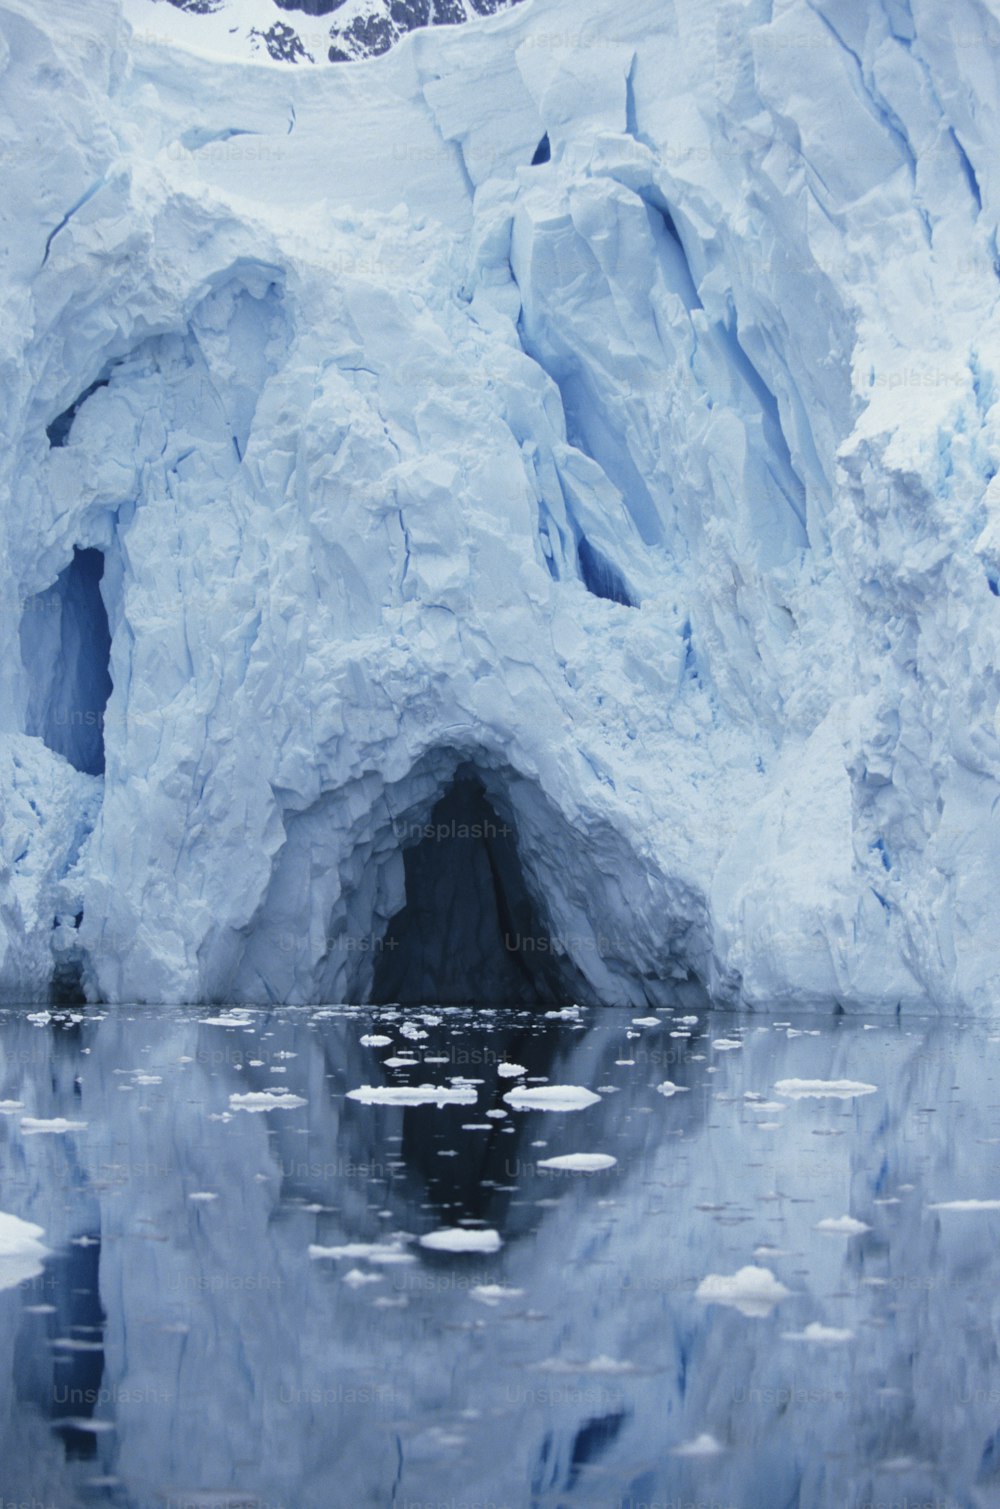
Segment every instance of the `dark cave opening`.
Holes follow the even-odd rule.
[[[109,667],[111,639],[108,617],[100,587],[106,560],[99,549],[75,547],[72,560],[50,587],[25,602],[20,628],[21,659],[31,678],[25,732],[40,737],[49,749],[64,756],[78,771],[94,775],[105,774],[104,719],[112,684]]]
[[[574,971],[557,949],[523,875],[513,826],[496,813],[478,776],[468,769],[459,771],[451,787],[437,803],[428,821],[403,832],[406,901],[405,907],[392,918],[376,958],[371,1003],[546,1006],[567,1004],[576,998]]]

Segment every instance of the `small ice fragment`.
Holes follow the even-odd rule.
[[[845,1343],[854,1339],[854,1332],[849,1329],[842,1329],[827,1327],[817,1322],[811,1322],[800,1332],[782,1332],[782,1339],[825,1345],[835,1345]]]
[[[668,1097],[680,1092],[688,1092],[690,1087],[678,1085],[668,1080],[656,1086],[657,1092]]]
[[[774,1088],[776,1092],[790,1099],[815,1098],[827,1097],[845,1099],[875,1093],[879,1087],[875,1085],[843,1079],[835,1080],[784,1079],[775,1083]]]
[[[85,1130],[89,1124],[84,1121],[67,1120],[63,1118],[39,1119],[24,1116],[19,1123],[24,1134],[61,1134]]]
[[[720,1443],[709,1433],[702,1433],[693,1440],[672,1449],[671,1455],[683,1457],[700,1458],[712,1457],[722,1453],[724,1449]]]
[[[753,1318],[766,1318],[779,1301],[789,1296],[791,1292],[766,1268],[747,1265],[733,1275],[709,1275],[701,1281],[696,1292],[696,1297],[706,1303],[715,1303],[734,1307],[743,1315]]]
[[[466,1085],[436,1086],[427,1084],[420,1086],[393,1086],[383,1087],[363,1086],[347,1093],[347,1098],[369,1105],[384,1105],[412,1106],[435,1105],[439,1107],[450,1104],[473,1105],[478,1101],[475,1087]]]
[[[470,1297],[489,1307],[495,1307],[504,1300],[522,1297],[525,1291],[521,1289],[499,1285],[479,1285],[470,1290]]]
[[[212,1202],[218,1199],[219,1195],[215,1192],[203,1191],[197,1191],[189,1194],[188,1199],[192,1201],[205,1203]]]
[[[396,1242],[388,1244],[350,1243],[329,1247],[311,1243],[308,1248],[309,1259],[348,1259],[354,1261],[363,1260],[379,1265],[389,1265],[408,1264],[415,1262],[416,1258],[403,1246]]]
[[[632,1019],[632,1025],[643,1027],[660,1025],[660,1018],[653,1016],[646,1016]]]
[[[13,1100],[2,1100],[0,1103],[0,1115],[11,1115],[19,1111],[24,1109],[24,1102]]]
[[[927,1209],[959,1212],[992,1211],[1000,1211],[1000,1200],[993,1199],[987,1200],[970,1199],[931,1203]]]
[[[252,1024],[252,1016],[246,1011],[235,1010],[212,1017],[199,1018],[200,1025],[209,1025],[227,1027],[246,1027]]]
[[[368,1284],[382,1282],[384,1276],[380,1274],[365,1273],[357,1269],[353,1269],[343,1276],[343,1282],[354,1288],[359,1288]]]
[[[493,1253],[498,1251],[502,1245],[502,1239],[497,1231],[492,1229],[469,1229],[468,1228],[443,1228],[425,1235],[419,1238],[420,1245],[428,1250],[455,1253]]]
[[[583,1087],[546,1085],[531,1089],[518,1087],[503,1096],[504,1101],[516,1109],[554,1111],[577,1111],[598,1103],[600,1096]]]
[[[872,1229],[869,1225],[847,1215],[835,1218],[825,1218],[816,1224],[814,1229],[828,1234],[853,1236],[863,1233]]]
[[[726,1038],[719,1038],[712,1041],[712,1047],[719,1051],[729,1051],[742,1048],[743,1044],[741,1040]]]
[[[392,1045],[392,1037],[382,1034],[363,1034],[359,1041],[362,1046],[373,1047],[380,1047]]]
[[[578,1153],[558,1156],[538,1161],[537,1168],[586,1173],[592,1173],[609,1169],[617,1165],[617,1159],[611,1155]]]
[[[513,1078],[518,1077],[527,1073],[525,1066],[510,1062],[502,1062],[497,1067],[497,1075],[504,1078]]]
[[[304,1098],[282,1089],[271,1088],[261,1091],[242,1094],[234,1093],[229,1096],[229,1102],[234,1111],[241,1110],[250,1113],[260,1113],[278,1109],[291,1109],[304,1106],[308,1103]]]

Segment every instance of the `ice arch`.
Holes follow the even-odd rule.
[[[435,806],[427,822],[396,827],[404,844],[405,906],[392,917],[376,957],[371,998],[375,1004],[404,1003],[552,1005],[571,1001],[579,992],[524,877],[518,856],[514,824],[498,815],[473,767],[460,768],[452,785]]]

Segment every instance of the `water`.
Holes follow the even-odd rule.
[[[941,1202],[1000,1199],[1000,1022],[797,1019],[791,1029],[765,1016],[702,1016],[685,1027],[664,1011],[655,1026],[632,1026],[633,1011],[404,1013],[339,1009],[257,1012],[118,1010],[0,1015],[0,1103],[0,1186],[0,1211],[42,1227],[47,1255],[32,1279],[0,1262],[0,1504],[287,1509],[600,1506],[604,1509],[981,1506],[1000,1504],[1000,1211],[932,1209]],[[359,1085],[449,1083],[456,1075],[475,1080],[476,1105],[389,1107],[346,1098]],[[708,1303],[698,1285],[748,1267],[765,1268],[788,1293],[772,1305]],[[601,1100],[581,1111],[514,1111],[502,1096],[528,1080],[596,1088]],[[499,1234],[500,1250],[451,1254],[421,1247],[420,1235],[453,1228]],[[787,1079],[860,1081],[874,1092],[797,1099],[774,1086]],[[539,1167],[543,1159],[582,1153],[614,1156],[614,1167],[592,1174]],[[246,1111],[230,1098],[271,1089],[289,1098],[282,1108]],[[76,1131],[29,1130],[25,1117],[86,1123]],[[830,1232],[816,1227],[847,1215],[860,1228]],[[426,1062],[391,1069],[382,1061],[409,1055]],[[524,1066],[520,1079],[497,1073],[504,1060]],[[371,1032],[391,1038],[389,1047],[360,1043]],[[365,1245],[334,1257],[309,1251]]]

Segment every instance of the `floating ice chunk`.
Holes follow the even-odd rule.
[[[426,1084],[419,1086],[362,1086],[347,1093],[347,1098],[369,1105],[383,1104],[401,1106],[444,1105],[475,1105],[479,1094],[474,1086],[460,1084],[452,1086],[435,1086]]]
[[[359,1041],[362,1046],[371,1047],[380,1047],[392,1045],[392,1037],[382,1034],[363,1034]]]
[[[799,1332],[782,1332],[782,1339],[831,1346],[845,1343],[854,1339],[855,1334],[852,1330],[828,1327],[816,1322],[812,1322]]]
[[[379,1265],[396,1265],[416,1262],[415,1256],[397,1241],[390,1244],[349,1243],[336,1246],[308,1245],[308,1255],[310,1259],[346,1259],[354,1261],[363,1260]]]
[[[638,1369],[634,1363],[617,1360],[603,1354],[587,1362],[574,1362],[570,1360],[558,1358],[546,1359],[532,1366],[534,1371],[558,1375],[580,1374],[620,1376],[636,1373]]]
[[[188,1199],[195,1202],[204,1203],[213,1202],[219,1198],[218,1193],[207,1191],[197,1191],[189,1194]]]
[[[847,1215],[835,1218],[825,1218],[816,1224],[814,1229],[827,1234],[852,1236],[861,1234],[872,1229],[869,1225]]]
[[[62,1118],[40,1119],[28,1117],[23,1117],[20,1122],[21,1131],[26,1134],[62,1134],[85,1130],[89,1124],[85,1121],[70,1120]]]
[[[279,1088],[272,1088],[257,1092],[237,1093],[229,1095],[229,1102],[234,1111],[242,1110],[251,1113],[259,1113],[279,1109],[291,1109],[301,1107],[307,1104],[307,1099]]]
[[[578,1153],[558,1156],[538,1161],[537,1168],[548,1169],[588,1174],[609,1169],[617,1165],[617,1159],[611,1155]]]
[[[876,1093],[878,1086],[844,1079],[835,1080],[784,1079],[775,1083],[774,1088],[776,1092],[790,1099],[817,1098],[826,1097],[844,1099]]]
[[[702,1433],[692,1440],[672,1449],[671,1454],[677,1456],[695,1458],[707,1458],[721,1454],[724,1450],[723,1446],[709,1433]]]
[[[425,1235],[419,1238],[420,1245],[428,1250],[455,1253],[496,1253],[503,1244],[498,1231],[490,1229],[443,1228]]]
[[[583,1087],[547,1085],[534,1088],[516,1088],[503,1096],[504,1101],[515,1109],[555,1111],[572,1111],[581,1110],[598,1102],[601,1096]]]
[[[427,1039],[429,1035],[426,1031],[412,1023],[407,1022],[402,1025],[400,1029],[400,1035],[409,1040],[418,1041]]]
[[[158,1085],[162,1083],[162,1076],[145,1073],[137,1073],[134,1080],[135,1084],[145,1086],[154,1085]]]
[[[19,1111],[24,1109],[24,1102],[16,1100],[0,1100],[0,1115],[12,1115]]]
[[[470,1290],[470,1297],[487,1306],[495,1307],[503,1301],[522,1297],[525,1291],[523,1289],[498,1285],[479,1285]]]
[[[972,1199],[937,1202],[928,1205],[927,1209],[959,1212],[992,1211],[1000,1211],[1000,1200],[994,1199],[986,1200]]]
[[[655,1016],[646,1016],[631,1019],[634,1026],[648,1027],[656,1026],[661,1024],[661,1019]]]
[[[0,1212],[0,1290],[10,1289],[41,1274],[43,1270],[43,1262],[49,1251],[39,1239],[45,1234],[43,1228],[6,1213]]]
[[[354,1288],[359,1288],[365,1285],[382,1282],[384,1275],[373,1273],[366,1273],[357,1269],[353,1269],[343,1276],[342,1282]]]
[[[199,1020],[200,1025],[209,1025],[225,1027],[246,1027],[253,1024],[253,1016],[248,1010],[234,1010],[222,1013],[216,1016],[201,1018]]]
[[[403,1056],[395,1055],[383,1061],[385,1066],[391,1068],[414,1067],[418,1065],[420,1061],[414,1056]]]
[[[730,1051],[742,1048],[743,1044],[741,1040],[728,1038],[719,1038],[712,1041],[712,1047],[719,1051]]]
[[[526,1067],[515,1063],[504,1062],[497,1066],[497,1075],[504,1078],[512,1078],[527,1074]]]
[[[733,1275],[708,1275],[700,1283],[696,1291],[696,1297],[705,1303],[714,1303],[733,1307],[746,1316],[753,1318],[767,1318],[778,1302],[790,1296],[791,1292],[775,1276],[769,1269],[748,1264]]]
[[[678,1085],[668,1080],[667,1080],[656,1086],[657,1092],[667,1097],[673,1096],[674,1094],[689,1091],[690,1087]]]

